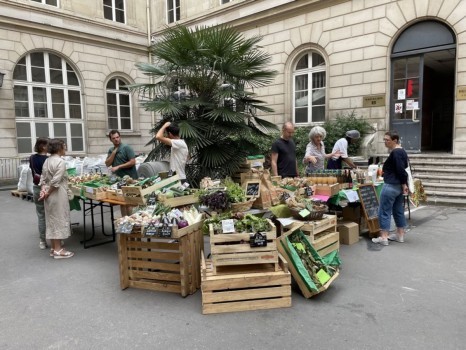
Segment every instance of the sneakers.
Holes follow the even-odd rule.
[[[380,238],[382,237],[378,237],[376,238],[372,238],[372,242],[378,244],[380,244],[384,246],[388,246],[389,244],[388,240],[386,239]]]
[[[389,233],[388,240],[393,241],[399,242],[400,243],[404,243],[404,238],[403,236],[399,236],[399,235],[395,233],[391,233],[390,235]]]
[[[45,250],[47,247],[47,243],[44,241],[40,241],[39,246],[39,247],[41,250]]]

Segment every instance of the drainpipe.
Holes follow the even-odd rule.
[[[151,15],[150,0],[146,0],[146,8],[147,28],[147,37],[149,50],[148,51],[148,59],[149,63],[152,63],[152,55],[150,49],[151,43],[152,45],[151,36]],[[155,125],[155,113],[152,111],[150,111],[151,115],[151,126]],[[152,76],[149,76],[149,83],[152,84],[153,80]],[[151,92],[150,98],[152,98],[152,94]]]

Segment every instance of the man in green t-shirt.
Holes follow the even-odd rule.
[[[111,147],[108,152],[108,156],[105,162],[106,166],[110,168],[111,171],[120,177],[127,175],[131,176],[134,180],[138,178],[135,163],[136,165],[135,154],[132,148],[128,145],[122,143],[121,140],[120,134],[118,130],[112,130],[109,134],[109,138],[113,144],[114,147]]]

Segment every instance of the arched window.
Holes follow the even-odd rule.
[[[122,130],[132,130],[131,103],[130,94],[126,86],[128,83],[119,78],[113,78],[108,83],[106,89],[107,101],[107,105],[108,127],[111,131],[113,129]]]
[[[14,96],[17,136],[18,154],[32,153],[36,138],[41,137],[58,138],[63,140],[67,145],[68,152],[84,152],[84,140],[81,91],[81,87],[76,73],[63,57],[48,52],[36,52],[28,54],[17,63],[13,73],[14,85]]]
[[[324,58],[317,52],[311,51],[304,54],[298,59],[293,72],[293,110],[294,122],[297,124],[305,124],[325,121],[326,80],[326,67]]]

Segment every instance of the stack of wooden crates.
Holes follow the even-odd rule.
[[[324,215],[324,217],[320,220],[306,222],[301,228],[301,229],[306,236],[308,236],[308,240],[321,257],[322,257],[332,252],[332,251],[339,250],[340,245],[339,238],[339,233],[337,230],[337,217],[334,215]]]
[[[278,253],[276,238],[277,233],[275,225],[271,222],[271,230],[266,232],[267,246],[263,247],[250,247],[250,233],[215,233],[210,226],[211,259],[206,260],[202,253],[201,269],[202,313],[206,314],[276,308],[291,307],[291,276],[285,261]]]

